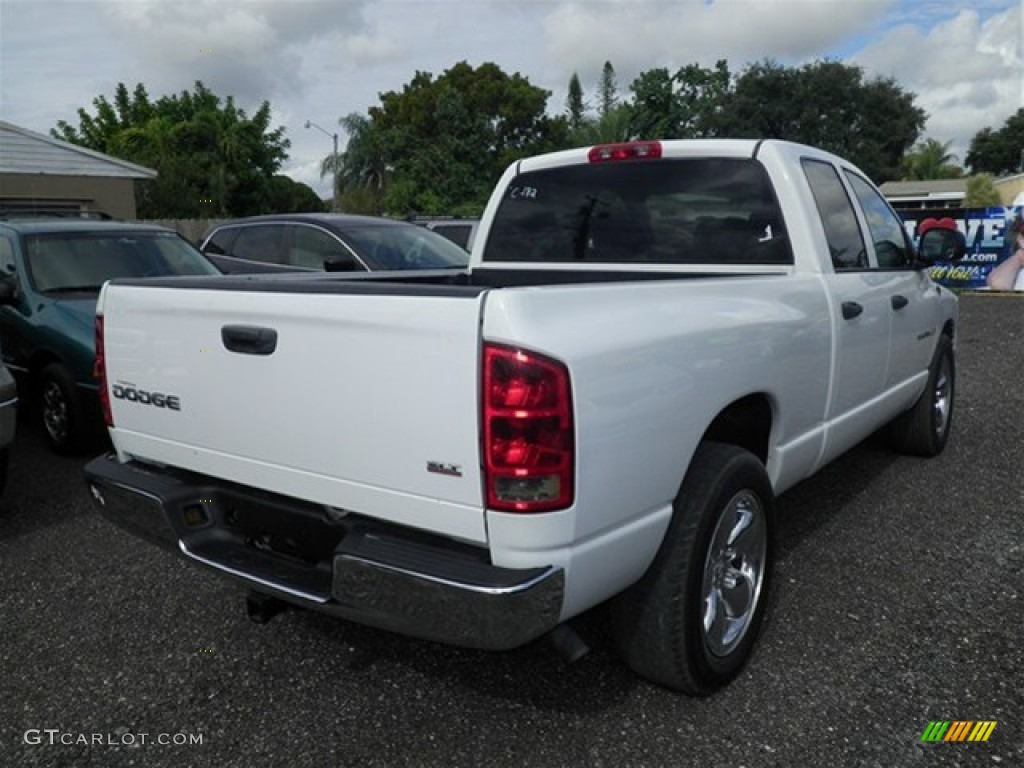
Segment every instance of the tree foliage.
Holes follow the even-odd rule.
[[[819,61],[796,68],[785,67],[772,61],[751,64],[735,81],[731,92],[714,120],[714,132],[720,136],[775,138],[804,143],[833,152],[853,162],[878,183],[901,177],[902,158],[917,139],[926,119],[925,112],[915,105],[915,94],[903,90],[892,78],[865,79],[861,68],[832,61]]]
[[[545,111],[549,92],[533,86],[520,74],[508,75],[492,62],[475,68],[462,61],[437,77],[421,71],[399,92],[381,93],[379,105],[370,108],[368,118],[351,115],[341,121],[349,134],[349,142],[340,160],[341,198],[357,205],[380,205],[376,212],[436,214],[479,214],[497,180],[510,162],[528,155],[565,147],[568,143],[568,121],[563,117],[550,118]],[[376,188],[378,195],[367,193]]]
[[[719,60],[713,69],[705,68],[692,64],[682,67],[673,74],[664,68],[649,70],[641,74],[631,85],[633,96],[631,134],[648,139],[701,138],[716,135],[716,121],[730,92],[731,78],[726,60]]]
[[[967,181],[964,206],[970,208],[981,208],[994,207],[1002,205],[1002,201],[991,174],[981,173],[969,177]]]
[[[102,95],[93,100],[94,114],[78,109],[79,126],[75,127],[63,120],[50,133],[57,138],[158,170],[158,178],[139,184],[137,209],[140,218],[179,218],[240,216],[272,211],[275,191],[274,175],[286,158],[289,144],[282,128],[270,129],[270,104],[265,101],[251,117],[235,105],[232,96],[223,100],[197,81],[193,90],[152,101],[141,83],[130,94],[124,83],[117,84],[112,102]]]
[[[904,158],[904,179],[909,180],[930,180],[960,178],[963,174],[962,170],[956,163],[957,157],[949,152],[952,142],[942,143],[933,138],[929,138],[915,146]]]
[[[605,62],[589,111],[577,74],[570,78],[565,110],[555,118],[545,115],[549,93],[489,63],[475,68],[463,61],[436,77],[420,71],[399,91],[384,93],[366,115],[351,114],[339,120],[349,137],[344,153],[324,160],[322,174],[337,174],[342,210],[374,213],[479,214],[492,187],[509,163],[529,154],[592,144],[654,138],[778,138],[818,146],[853,161],[878,183],[903,176],[905,155],[918,139],[926,117],[911,94],[888,78],[867,79],[860,68],[826,60],[791,68],[769,61],[752,64],[735,76],[723,59],[710,68],[691,63],[675,71],[659,67],[642,73],[630,85],[630,98],[619,98],[613,64]],[[940,145],[939,166],[951,163],[947,145]],[[916,149],[932,154],[935,148],[927,141]]]
[[[582,87],[578,75],[574,72],[569,81],[566,105],[566,113],[570,130],[576,130],[582,125],[585,117],[586,107],[583,97]]]
[[[972,138],[965,161],[974,173],[988,173],[998,176],[1009,175],[1024,172],[1024,106],[1008,118],[1002,127],[996,131],[987,126]]]
[[[328,209],[324,202],[312,188],[306,184],[296,181],[285,175],[274,175],[271,180],[269,191],[269,208],[276,213],[311,212],[324,212]]]
[[[606,61],[603,66],[598,88],[598,113],[600,119],[611,113],[618,103],[617,80],[614,68],[610,61]]]

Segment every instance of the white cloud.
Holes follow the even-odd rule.
[[[131,2],[103,2],[100,7],[119,31],[118,38],[151,74],[146,87],[157,93],[190,88],[195,80],[201,80],[216,93],[231,93],[238,103],[252,107],[275,96],[293,97],[301,94],[303,82],[299,75],[306,49],[317,39],[334,34],[360,34],[364,26],[362,15],[366,0],[331,2],[323,0],[237,0],[225,3],[219,0],[135,0]]]
[[[720,59],[727,59],[733,72],[750,62],[772,57],[787,62],[821,55],[836,45],[873,27],[893,5],[893,0],[860,0],[854,3],[831,0],[615,0],[594,3],[579,1],[560,4],[545,20],[544,27],[549,59],[595,79],[605,60],[611,61],[620,77],[620,90],[625,90],[636,73],[656,67],[673,69],[695,62],[708,66]]]
[[[983,17],[976,9],[966,9],[929,27],[906,24],[890,30],[863,48],[853,59],[869,73],[894,78],[901,86],[917,95],[917,103],[929,113],[925,134],[942,142],[952,141],[952,150],[963,162],[972,137],[983,127],[1000,128],[1006,119],[1024,105],[1024,63],[1022,45],[1024,19],[1020,5]]]
[[[358,35],[350,38],[344,43],[344,51],[354,64],[375,64],[387,62],[398,62],[404,51],[399,44],[392,39],[381,36]]]

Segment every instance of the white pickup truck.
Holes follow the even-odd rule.
[[[897,448],[925,456],[943,450],[953,413],[957,298],[931,281],[924,267],[933,259],[963,256],[962,234],[932,229],[916,251],[896,214],[855,166],[820,150],[778,141],[637,141],[522,159],[507,170],[486,207],[468,269],[417,273],[270,275],[111,281],[102,291],[97,309],[97,365],[114,452],[86,466],[88,487],[103,514],[118,525],[244,583],[257,617],[268,599],[281,600],[411,635],[472,647],[508,650],[551,632],[565,640],[567,621],[606,600],[619,652],[637,673],[665,686],[702,696],[737,675],[756,640],[771,574],[774,498],[886,424]]]

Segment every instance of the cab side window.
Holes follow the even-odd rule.
[[[907,239],[905,231],[901,221],[882,197],[867,181],[858,175],[847,170],[846,175],[864,213],[873,242],[879,269],[893,269],[910,268],[913,264],[913,250]]]
[[[866,248],[853,205],[835,168],[829,163],[804,158],[801,163],[813,195],[824,229],[833,266],[837,271],[869,269],[869,263]]]

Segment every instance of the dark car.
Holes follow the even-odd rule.
[[[16,383],[4,364],[0,364],[0,493],[2,493],[6,485],[10,446],[13,442],[16,428],[16,412],[18,401]]]
[[[219,225],[206,234],[199,248],[225,273],[316,270],[341,271],[435,269],[466,267],[468,254],[445,237],[408,222],[375,217],[341,214],[283,214],[247,218]]]
[[[479,224],[479,219],[464,219],[448,217],[419,217],[413,220],[418,225],[429,229],[451,240],[468,252],[472,250],[472,247]]]
[[[96,298],[104,282],[115,277],[141,278],[174,275],[214,275],[220,272],[201,253],[174,231],[158,227],[107,220],[24,218],[0,221],[0,341],[4,361],[22,384],[22,395],[37,400],[45,434],[51,447],[58,452],[72,452],[89,447],[103,434],[96,382],[93,378]]]

